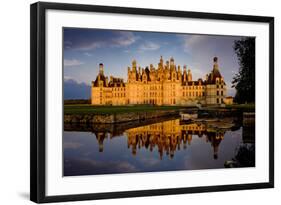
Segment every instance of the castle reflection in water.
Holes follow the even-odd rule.
[[[123,136],[127,137],[127,148],[131,150],[132,155],[137,155],[137,153],[143,149],[150,151],[157,151],[159,154],[159,158],[162,159],[163,155],[167,155],[171,159],[175,156],[176,152],[183,149],[188,149],[188,145],[191,145],[193,140],[201,140],[209,143],[212,148],[214,160],[218,158],[218,153],[220,144],[224,138],[226,131],[234,131],[240,129],[241,126],[229,123],[221,122],[215,122],[201,121],[189,123],[181,121],[180,119],[172,119],[172,120],[149,123],[147,125],[137,126],[133,124],[117,125],[98,125],[94,127],[74,128],[76,130],[90,131],[94,133],[98,142],[99,152],[101,152],[105,149],[104,144],[105,140],[109,140],[114,137]],[[253,143],[255,138],[254,135],[254,127],[247,128],[243,126],[243,131],[242,135],[244,143]],[[70,130],[69,127],[64,130]]]
[[[187,144],[191,146],[193,136],[196,135],[200,138],[208,143],[210,143],[213,148],[214,158],[217,158],[218,150],[221,140],[223,140],[225,131],[221,130],[214,131],[208,130],[206,124],[201,123],[197,124],[196,123],[188,124],[180,124],[180,119],[175,119],[177,120],[172,120],[145,126],[130,129],[126,131],[127,136],[128,148],[131,148],[133,155],[136,155],[137,150],[142,148],[150,150],[157,149],[161,159],[164,153],[165,154],[170,156],[170,158],[173,158],[176,151],[182,149],[187,149]]]

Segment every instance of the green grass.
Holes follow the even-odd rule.
[[[78,105],[64,105],[64,114],[112,114],[121,113],[140,112],[151,112],[161,110],[175,110],[183,108],[184,107],[178,106],[151,106],[147,105],[127,106],[96,106],[80,104],[76,104]]]
[[[255,104],[234,104],[232,105],[226,105],[226,107],[224,108],[231,109],[239,109],[245,111],[255,111]]]

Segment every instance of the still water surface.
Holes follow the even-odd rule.
[[[204,121],[190,122],[184,122],[179,119],[164,119],[160,120],[140,123],[132,123],[112,125],[105,124],[92,126],[80,125],[65,125],[63,141],[64,157],[64,176],[88,175],[122,173],[161,171],[188,170],[223,168],[226,161],[234,159],[237,154],[240,146],[247,145],[254,146],[254,134],[252,131],[234,123],[232,119],[223,120],[220,122]]]

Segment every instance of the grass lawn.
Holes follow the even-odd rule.
[[[75,105],[64,105],[64,114],[107,114],[120,113],[139,112],[145,111],[146,112],[150,112],[160,110],[175,110],[185,108],[181,106],[152,106],[146,105],[126,106],[96,106],[81,104],[77,104]]]
[[[244,111],[255,111],[255,104],[234,104],[232,105],[226,105],[226,107],[224,108],[231,109],[240,109]]]
[[[255,104],[251,103],[252,104],[240,104],[226,105],[227,108],[250,108],[254,109],[255,108]]]

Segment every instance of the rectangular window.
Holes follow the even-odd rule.
[[[217,91],[217,96],[219,96],[219,91]]]
[[[217,104],[219,104],[219,99],[217,97]]]
[[[221,96],[223,96],[223,91],[221,91]]]

